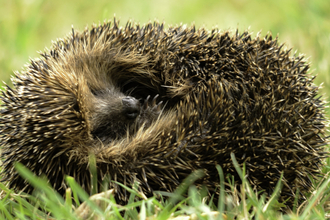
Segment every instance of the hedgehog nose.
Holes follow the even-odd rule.
[[[140,113],[140,102],[136,99],[134,97],[128,96],[122,99],[123,108],[123,112],[127,115],[126,116],[131,119],[135,119]]]

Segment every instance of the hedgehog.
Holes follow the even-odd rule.
[[[91,172],[89,168],[89,157],[94,154],[99,184],[107,178],[112,178],[107,187],[115,189],[117,201],[128,202],[128,192],[117,183],[130,186],[138,182],[138,190],[150,197],[156,191],[173,192],[188,175],[197,170],[202,170],[205,175],[194,183],[198,186],[206,186],[210,194],[218,193],[220,182],[216,166],[220,165],[225,175],[232,175],[239,184],[240,180],[230,157],[234,155],[240,166],[245,166],[247,179],[254,189],[271,194],[282,175],[283,188],[280,197],[281,201],[292,201],[298,191],[303,195],[313,190],[312,179],[320,177],[323,160],[328,155],[323,146],[327,144],[326,131],[327,122],[324,111],[324,102],[318,94],[318,87],[313,84],[314,79],[309,73],[309,65],[302,55],[291,55],[291,49],[287,49],[269,34],[262,38],[258,35],[253,38],[247,30],[243,33],[182,26],[164,28],[164,23],[151,22],[143,26],[129,22],[123,27],[116,20],[87,28],[81,32],[73,31],[66,38],[58,40],[37,59],[31,60],[26,68],[12,79],[13,87],[6,86],[1,96],[2,104],[0,115],[0,143],[2,147],[1,157],[3,161],[2,178],[11,189],[32,192],[34,188],[16,172],[15,163],[20,162],[38,176],[46,176],[51,186],[63,195],[66,189],[65,176],[72,176],[87,192],[91,192]]]

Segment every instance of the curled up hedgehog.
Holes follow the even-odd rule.
[[[312,188],[311,178],[318,178],[323,158],[328,156],[323,147],[327,144],[325,133],[327,122],[324,116],[324,103],[318,95],[318,88],[313,83],[313,78],[308,74],[309,66],[301,56],[293,56],[271,36],[251,38],[248,32],[232,34],[228,32],[210,31],[180,26],[165,29],[163,24],[153,23],[142,26],[129,23],[122,29],[115,21],[90,28],[80,33],[73,31],[70,36],[53,44],[52,49],[41,54],[41,59],[32,60],[27,68],[13,77],[13,88],[7,87],[2,94],[2,106],[0,114],[0,141],[3,164],[2,180],[7,182],[10,188],[30,192],[34,189],[17,173],[14,164],[19,161],[37,175],[45,175],[56,190],[63,194],[66,188],[65,175],[72,176],[87,192],[91,191],[89,155],[95,155],[99,183],[107,176],[111,177],[109,188],[115,188],[117,200],[123,202],[128,201],[128,193],[115,182],[130,186],[136,181],[140,184],[138,189],[148,196],[156,190],[172,192],[194,170],[203,170],[205,175],[195,183],[206,186],[212,194],[220,185],[216,165],[221,165],[225,175],[230,174],[239,180],[231,159],[231,152],[242,167],[245,163],[248,181],[257,190],[271,194],[282,174],[283,187],[280,200],[292,200],[296,192],[310,192]]]

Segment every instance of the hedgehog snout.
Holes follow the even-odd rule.
[[[125,114],[127,118],[131,119],[135,119],[140,113],[140,102],[136,98],[129,96],[128,96],[122,99],[123,108],[123,111]]]

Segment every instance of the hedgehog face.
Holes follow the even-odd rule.
[[[92,123],[92,128],[91,132],[94,138],[100,139],[103,143],[111,141],[112,139],[116,139],[124,135],[125,135],[127,128],[128,130],[135,121],[137,117],[140,113],[140,104],[138,100],[133,97],[116,94],[115,96],[108,94],[103,94],[99,97],[97,97],[97,103],[95,103],[95,108],[90,119]]]
[[[94,102],[92,106],[93,108],[90,119],[92,127],[91,129],[91,133],[94,138],[100,140],[103,144],[107,144],[115,139],[119,139],[127,135],[131,135],[135,133],[135,131],[142,127],[149,127],[152,122],[157,118],[160,112],[160,108],[161,102],[156,104],[157,95],[149,104],[149,97],[143,102],[131,96],[127,96],[115,89],[107,89],[106,91],[97,93],[94,94]]]

